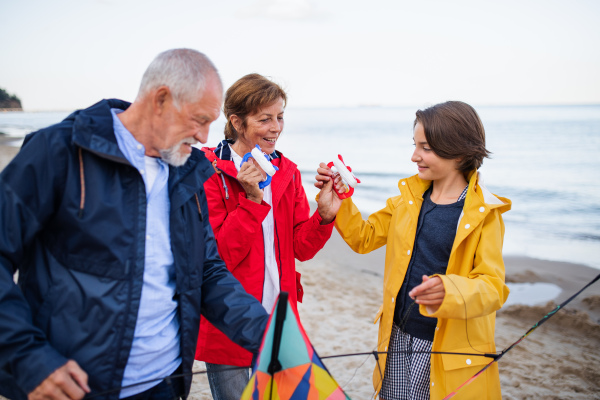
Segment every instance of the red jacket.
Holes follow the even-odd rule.
[[[236,180],[237,170],[231,159],[231,151],[225,140],[216,148],[206,148],[202,149],[217,171],[204,185],[209,209],[209,220],[215,235],[219,252],[227,267],[241,283],[247,292],[262,302],[265,267],[264,262],[265,256],[262,223],[272,207],[265,202],[258,204],[247,199],[245,192],[240,183]],[[277,151],[271,155],[274,159],[273,164],[279,168],[271,181],[273,210],[275,229],[275,254],[279,272],[281,290],[289,293],[290,304],[295,308],[296,302],[302,300],[302,288],[300,284],[300,275],[295,269],[295,258],[301,261],[309,260],[323,247],[331,235],[334,224],[320,225],[321,218],[317,211],[311,216],[308,202],[301,180],[301,175],[296,165]],[[250,366],[252,358],[252,354],[232,342],[206,320],[201,318],[196,355],[197,360],[218,364],[240,366]]]

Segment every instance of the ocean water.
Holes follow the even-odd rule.
[[[528,256],[548,260],[575,262],[600,269],[600,105],[583,106],[488,106],[476,107],[485,126],[488,149],[493,153],[491,159],[486,159],[481,170],[487,187],[494,193],[512,200],[512,210],[504,214],[506,228],[504,254]],[[383,207],[387,198],[396,195],[398,179],[416,174],[416,167],[410,160],[413,151],[412,125],[417,107],[391,108],[296,109],[291,107],[286,110],[284,131],[276,147],[298,165],[310,200],[318,191],[312,186],[319,162],[329,162],[340,153],[362,183],[356,189],[353,199],[365,216]],[[26,113],[0,113],[0,132],[15,137],[16,145],[24,134],[61,120],[68,112]],[[222,117],[212,125],[208,145],[215,146],[223,137],[224,121]]]

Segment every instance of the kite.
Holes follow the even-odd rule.
[[[296,311],[291,308],[288,302],[288,294],[282,291],[271,315],[255,366],[253,375],[245,389],[240,400],[350,400],[326,368],[310,342],[300,322]]]

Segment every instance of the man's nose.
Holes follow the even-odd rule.
[[[207,128],[201,128],[194,134],[194,138],[203,144],[207,143],[208,139],[209,129],[209,127],[205,127]]]

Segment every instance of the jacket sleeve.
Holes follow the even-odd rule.
[[[66,152],[55,152],[47,142],[47,135],[37,135],[28,142],[0,175],[0,221],[2,221],[0,232],[0,368],[10,372],[17,384],[25,393],[29,393],[57,368],[66,363],[67,359],[56,351],[48,342],[43,331],[34,325],[31,309],[23,293],[14,282],[13,275],[19,269],[19,274],[35,273],[20,268],[27,256],[27,252],[36,237],[52,214],[59,197],[57,188],[63,187],[62,179],[66,175],[60,156]]]
[[[294,175],[294,180],[295,191],[293,216],[294,232],[293,246],[295,258],[302,262],[313,258],[324,246],[331,236],[334,225],[333,222],[325,225],[321,225],[322,219],[320,215],[316,210],[309,219],[310,209],[307,197],[301,182],[301,175],[298,170]]]
[[[259,349],[269,316],[259,301],[246,292],[238,280],[234,278],[219,255],[215,239],[211,225],[205,219],[204,226],[206,249],[203,274],[201,314],[212,324],[224,333],[234,342],[248,350],[256,353]],[[202,202],[203,213],[207,213],[206,202],[203,197]],[[211,208],[211,219],[213,212]]]
[[[451,275],[438,275],[442,280],[446,293],[442,303],[436,312],[430,314],[425,306],[420,305],[420,312],[424,315],[437,318],[470,319],[485,316],[500,309],[508,297],[509,290],[505,283],[505,270],[502,253],[504,230],[504,224],[500,213],[496,210],[489,213],[484,220],[480,238],[473,261],[473,268],[467,276]]]
[[[264,201],[260,204],[247,199],[243,193],[239,193],[239,203],[234,211],[228,213],[225,202],[220,191],[219,182],[220,176],[215,174],[211,179],[207,180],[204,186],[210,211],[209,216],[210,222],[216,238],[219,253],[230,271],[234,271],[248,255],[257,235],[262,235],[262,223],[272,207]]]
[[[360,254],[365,254],[377,249],[386,244],[393,213],[395,209],[401,201],[401,197],[397,196],[387,200],[384,208],[370,215],[367,220],[363,220],[360,212],[353,202],[351,198],[344,199],[335,220],[335,226],[337,230],[346,243],[356,252]]]

